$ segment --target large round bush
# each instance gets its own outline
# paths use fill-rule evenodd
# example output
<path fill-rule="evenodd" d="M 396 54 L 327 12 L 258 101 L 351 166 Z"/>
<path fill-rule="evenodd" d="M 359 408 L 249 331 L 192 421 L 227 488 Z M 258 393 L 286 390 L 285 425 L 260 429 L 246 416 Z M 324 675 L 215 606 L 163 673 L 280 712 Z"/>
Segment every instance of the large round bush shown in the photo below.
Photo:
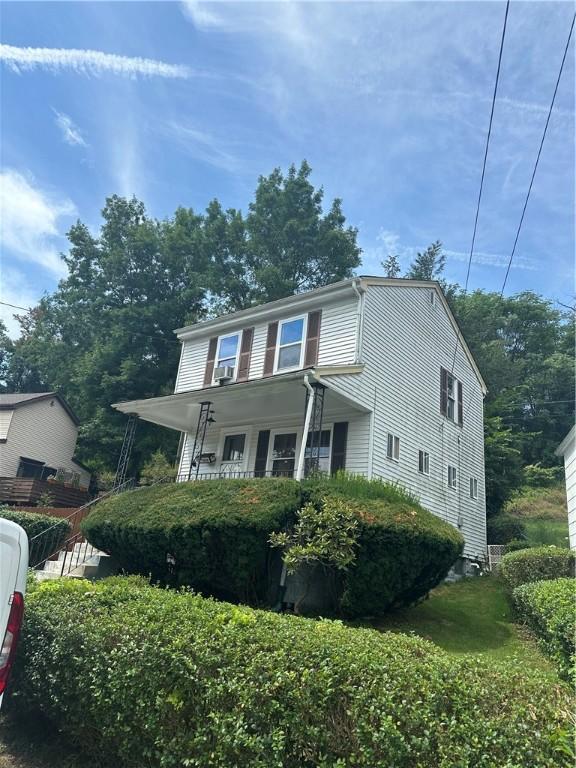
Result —
<path fill-rule="evenodd" d="M 114 556 L 125 570 L 132 573 L 151 574 L 154 579 L 191 586 L 200 591 L 223 598 L 256 604 L 266 599 L 268 583 L 270 533 L 286 525 L 300 503 L 300 485 L 293 480 L 281 479 L 280 480 L 216 480 L 153 486 L 120 494 L 98 504 L 81 526 L 90 543 Z"/>
<path fill-rule="evenodd" d="M 304 487 L 305 498 L 317 503 L 329 496 L 338 496 L 345 499 L 355 511 L 360 521 L 357 556 L 353 567 L 345 574 L 342 585 L 341 612 L 348 617 L 375 616 L 383 614 L 392 606 L 410 604 L 424 596 L 444 579 L 451 566 L 462 553 L 464 541 L 461 535 L 455 528 L 421 507 L 415 498 L 399 487 L 378 481 L 370 482 L 361 478 L 350 480 L 336 478 L 308 482 Z"/>
<path fill-rule="evenodd" d="M 500 574 L 505 583 L 510 592 L 520 585 L 538 581 L 569 577 L 575 577 L 575 555 L 574 550 L 551 547 L 535 547 L 508 553 L 502 558 L 500 566 Z"/>
<path fill-rule="evenodd" d="M 194 768 L 375 768 L 380 765 L 392 768 L 569 768 L 573 759 L 561 750 L 569 741 L 570 691 L 542 674 L 468 658 L 456 659 L 420 638 L 345 627 L 340 622 L 316 621 L 241 608 L 192 595 L 149 587 L 124 577 L 94 584 L 78 581 L 44 583 L 29 596 L 23 638 L 14 678 L 15 704 L 42 711 L 56 726 L 77 739 L 90 754 L 107 754 L 109 763 L 120 768 Z"/>

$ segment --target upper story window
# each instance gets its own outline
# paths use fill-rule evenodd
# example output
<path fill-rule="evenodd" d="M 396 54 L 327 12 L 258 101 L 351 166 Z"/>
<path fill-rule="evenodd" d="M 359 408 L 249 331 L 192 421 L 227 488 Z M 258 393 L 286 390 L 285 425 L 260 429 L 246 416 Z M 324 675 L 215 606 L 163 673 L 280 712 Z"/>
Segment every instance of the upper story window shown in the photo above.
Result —
<path fill-rule="evenodd" d="M 463 422 L 463 390 L 462 383 L 448 370 L 441 368 L 441 413 L 450 420 L 462 426 Z"/>
<path fill-rule="evenodd" d="M 278 341 L 276 355 L 276 371 L 294 369 L 302 367 L 302 360 L 306 328 L 306 317 L 299 317 L 286 320 L 280 322 L 279 326 Z"/>
<path fill-rule="evenodd" d="M 239 341 L 240 336 L 238 333 L 219 337 L 218 342 L 217 352 L 215 360 L 215 368 L 224 367 L 230 367 L 234 369 L 233 377 L 237 376 L 236 375 Z"/>
<path fill-rule="evenodd" d="M 475 499 L 479 498 L 478 497 L 478 479 L 474 477 L 470 477 L 470 498 Z"/>

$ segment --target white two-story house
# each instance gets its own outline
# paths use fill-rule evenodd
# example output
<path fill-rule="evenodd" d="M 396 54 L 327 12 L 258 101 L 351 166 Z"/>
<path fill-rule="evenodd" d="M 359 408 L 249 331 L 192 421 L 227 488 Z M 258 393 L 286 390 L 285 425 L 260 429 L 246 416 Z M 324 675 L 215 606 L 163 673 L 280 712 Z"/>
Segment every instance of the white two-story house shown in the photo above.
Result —
<path fill-rule="evenodd" d="M 183 345 L 174 395 L 114 404 L 119 411 L 182 432 L 178 479 L 183 481 L 222 476 L 293 476 L 300 479 L 314 470 L 332 473 L 340 470 L 399 483 L 415 493 L 427 509 L 460 529 L 466 539 L 464 557 L 481 560 L 486 552 L 483 417 L 483 399 L 487 389 L 438 283 L 376 277 L 359 277 L 176 330 Z"/>

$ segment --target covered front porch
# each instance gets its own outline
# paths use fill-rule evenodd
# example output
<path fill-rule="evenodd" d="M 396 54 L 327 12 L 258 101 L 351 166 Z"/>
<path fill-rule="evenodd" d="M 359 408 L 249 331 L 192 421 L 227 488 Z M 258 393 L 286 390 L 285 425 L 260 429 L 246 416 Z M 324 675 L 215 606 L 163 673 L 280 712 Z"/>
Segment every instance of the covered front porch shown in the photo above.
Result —
<path fill-rule="evenodd" d="M 293 477 L 300 479 L 316 472 L 333 473 L 342 468 L 360 474 L 368 474 L 369 454 L 370 412 L 358 403 L 331 388 L 330 383 L 312 371 L 300 371 L 272 378 L 210 388 L 159 398 L 115 404 L 115 408 L 127 414 L 135 414 L 141 419 L 182 432 L 177 479 L 181 481 L 216 478 L 265 477 Z"/>

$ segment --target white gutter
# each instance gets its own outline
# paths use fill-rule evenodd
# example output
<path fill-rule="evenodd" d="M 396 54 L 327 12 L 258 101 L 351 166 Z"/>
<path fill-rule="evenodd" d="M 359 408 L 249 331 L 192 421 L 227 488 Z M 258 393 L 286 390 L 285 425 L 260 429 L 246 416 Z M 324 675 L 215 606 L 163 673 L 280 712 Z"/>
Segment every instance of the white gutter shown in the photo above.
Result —
<path fill-rule="evenodd" d="M 304 470 L 305 452 L 314 401 L 314 391 L 309 382 L 307 373 L 304 377 L 304 385 L 307 389 L 309 393 L 304 426 L 301 443 L 295 479 L 300 482 L 303 478 Z"/>
<path fill-rule="evenodd" d="M 362 339 L 364 292 L 359 290 L 357 280 L 353 280 L 351 285 L 358 298 L 357 312 L 356 329 L 356 337 L 355 346 L 354 363 L 359 365 L 361 357 Z"/>

